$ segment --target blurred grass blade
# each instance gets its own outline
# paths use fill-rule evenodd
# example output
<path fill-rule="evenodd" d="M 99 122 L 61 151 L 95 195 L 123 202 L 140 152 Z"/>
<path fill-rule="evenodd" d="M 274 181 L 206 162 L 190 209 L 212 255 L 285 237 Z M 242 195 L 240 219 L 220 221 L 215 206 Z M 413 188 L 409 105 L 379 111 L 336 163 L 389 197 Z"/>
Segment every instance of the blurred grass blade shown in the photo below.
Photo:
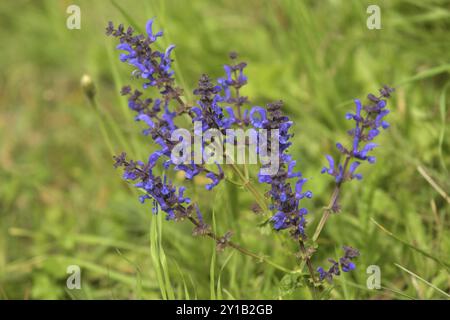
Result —
<path fill-rule="evenodd" d="M 231 300 L 236 300 L 236 299 L 228 290 L 224 289 L 222 289 L 224 293 L 225 292 Z"/>
<path fill-rule="evenodd" d="M 384 290 L 394 293 L 408 299 L 412 300 L 416 300 L 417 299 L 407 294 L 396 289 L 388 288 L 390 287 L 381 286 L 381 289 Z M 367 288 L 367 286 L 365 286 L 349 281 L 347 281 L 347 284 L 352 287 L 357 288 L 361 290 L 363 290 L 367 292 L 374 292 L 374 290 L 372 289 Z"/>
<path fill-rule="evenodd" d="M 119 249 L 116 249 L 116 251 L 121 258 L 125 261 L 132 265 L 135 270 L 136 274 L 136 280 L 135 293 L 135 297 L 140 298 L 142 298 L 142 274 L 138 265 L 134 262 L 129 259 L 124 255 L 122 253 Z"/>
<path fill-rule="evenodd" d="M 386 287 L 382 286 L 381 288 L 387 291 L 389 291 L 404 297 L 411 300 L 415 300 L 417 299 L 407 294 L 396 289 L 390 288 L 391 287 Z"/>
<path fill-rule="evenodd" d="M 215 242 L 212 242 L 212 253 L 210 267 L 210 298 L 211 300 L 215 300 L 217 299 L 216 295 L 215 282 L 215 275 L 216 255 L 217 255 L 216 244 Z M 213 208 L 212 215 L 212 220 L 213 232 L 217 234 L 216 228 L 215 215 L 215 211 Z"/>
<path fill-rule="evenodd" d="M 150 235 L 150 249 L 151 257 L 154 269 L 156 274 L 157 280 L 161 293 L 162 299 L 167 300 L 167 295 L 164 282 L 162 269 L 161 268 L 160 261 L 158 255 L 158 243 L 157 216 L 153 214 L 151 218 Z"/>
<path fill-rule="evenodd" d="M 222 274 L 226 266 L 232 257 L 235 252 L 236 251 L 231 251 L 231 252 L 225 260 L 219 272 L 217 283 L 217 297 L 219 300 L 223 300 L 222 291 L 221 280 Z"/>
<path fill-rule="evenodd" d="M 139 25 L 126 11 L 126 10 L 121 7 L 115 0 L 111 0 L 112 5 L 120 12 L 127 21 L 137 32 L 142 34 L 143 32 Z"/>
<path fill-rule="evenodd" d="M 409 78 L 407 78 L 394 85 L 394 87 L 400 86 L 409 83 L 421 80 L 438 75 L 439 74 L 447 72 L 450 72 L 450 64 L 446 64 L 432 68 L 429 69 L 419 73 Z"/>
<path fill-rule="evenodd" d="M 183 286 L 184 296 L 186 300 L 190 300 L 190 296 L 186 281 L 183 273 L 179 265 L 176 261 L 173 261 L 181 278 Z"/>
<path fill-rule="evenodd" d="M 446 107 L 447 95 L 446 96 L 447 91 L 450 86 L 450 82 L 447 82 L 442 91 L 440 96 L 439 107 L 442 127 L 441 128 L 441 132 L 439 138 L 439 156 L 441 163 L 442 166 L 448 174 L 448 170 L 443 156 L 443 145 L 445 136 L 446 126 L 446 115 L 447 111 Z"/>
<path fill-rule="evenodd" d="M 450 198 L 442 188 L 431 178 L 422 166 L 418 166 L 417 169 L 419 172 L 432 187 L 450 204 Z"/>
<path fill-rule="evenodd" d="M 450 295 L 434 285 L 411 271 L 400 265 L 396 263 L 394 263 L 394 265 L 406 272 L 415 278 L 423 282 L 443 295 L 448 298 L 450 298 Z"/>
<path fill-rule="evenodd" d="M 66 260 L 72 264 L 74 264 L 98 274 L 109 277 L 113 280 L 123 283 L 132 287 L 136 286 L 136 279 L 134 276 L 126 275 L 117 271 L 111 270 L 110 268 L 104 267 L 94 263 L 80 259 L 70 257 L 60 256 L 55 256 L 56 259 Z M 152 285 L 152 283 L 148 281 L 142 281 L 141 283 L 142 287 L 148 290 L 158 290 L 158 288 Z"/>
<path fill-rule="evenodd" d="M 162 233 L 163 217 L 162 213 L 157 215 L 158 231 L 158 246 L 159 258 L 161 265 L 164 277 L 164 281 L 168 298 L 169 299 L 174 300 L 175 298 L 173 287 L 171 283 L 170 276 L 170 270 L 168 266 L 166 257 L 165 252 L 162 245 Z"/>
<path fill-rule="evenodd" d="M 399 238 L 389 231 L 387 229 L 372 218 L 371 217 L 371 221 L 379 228 L 389 236 L 394 239 L 400 242 L 404 245 L 418 252 L 428 258 L 438 263 L 444 267 L 448 270 L 450 269 L 450 265 L 446 263 L 440 259 L 413 245 Z"/>
<path fill-rule="evenodd" d="M 68 234 L 67 237 L 72 238 L 75 242 L 90 245 L 102 246 L 114 248 L 127 250 L 141 254 L 150 255 L 149 251 L 147 247 L 119 240 L 88 234 L 78 234 Z M 36 238 L 41 234 L 39 232 L 21 228 L 12 227 L 8 229 L 8 233 L 13 237 L 17 237 Z"/>

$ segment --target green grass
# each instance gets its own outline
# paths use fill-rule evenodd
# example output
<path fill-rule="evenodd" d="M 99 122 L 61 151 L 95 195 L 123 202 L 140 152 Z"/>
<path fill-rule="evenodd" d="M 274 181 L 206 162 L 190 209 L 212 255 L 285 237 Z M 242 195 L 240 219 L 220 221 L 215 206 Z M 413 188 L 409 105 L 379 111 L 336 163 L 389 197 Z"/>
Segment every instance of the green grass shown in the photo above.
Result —
<path fill-rule="evenodd" d="M 300 276 L 292 241 L 259 225 L 264 220 L 250 211 L 254 199 L 248 191 L 229 182 L 219 185 L 211 194 L 205 191 L 200 180 L 190 186 L 190 197 L 200 202 L 207 221 L 212 222 L 214 212 L 215 228 L 220 235 L 232 229 L 233 240 L 272 262 L 257 261 L 233 251 L 216 252 L 210 239 L 192 237 L 190 224 L 166 222 L 163 215 L 152 216 L 150 204 L 142 205 L 137 202 L 138 192 L 125 183 L 112 166 L 112 153 L 126 151 L 134 158 L 145 159 L 151 147 L 119 93 L 120 86 L 131 82 L 128 66 L 119 62 L 114 41 L 103 34 L 108 20 L 132 24 L 142 29 L 147 19 L 157 16 L 156 25 L 166 31 L 161 46 L 175 43 L 177 81 L 186 89 L 186 100 L 193 101 L 192 91 L 200 74 L 205 72 L 214 77 L 220 76 L 229 51 L 236 50 L 248 64 L 249 83 L 243 94 L 248 95 L 255 106 L 279 99 L 285 100 L 285 110 L 293 120 L 295 136 L 290 149 L 315 196 L 309 203 L 311 233 L 332 192 L 332 182 L 319 174 L 326 153 L 335 154 L 334 142 L 346 139 L 347 123 L 344 116 L 352 107 L 352 98 L 361 98 L 384 83 L 396 85 L 397 89 L 391 102 L 390 129 L 380 136 L 376 165 L 362 167 L 363 182 L 344 186 L 341 213 L 331 217 L 319 239 L 320 251 L 314 258 L 314 266 L 326 264 L 326 257 L 336 257 L 342 245 L 349 244 L 361 250 L 357 270 L 338 279 L 320 298 L 345 299 L 448 299 L 450 284 L 448 269 L 450 258 L 449 215 L 450 169 L 449 103 L 450 61 L 449 53 L 450 1 L 438 0 L 424 2 L 408 0 L 382 1 L 337 0 L 333 1 L 78 1 L 82 15 L 81 30 L 69 30 L 65 28 L 66 10 L 71 1 L 22 1 L 0 3 L 0 36 L 3 44 L 0 53 L 0 262 L 0 299 L 171 299 L 175 298 L 232 299 L 308 299 L 312 297 Z M 89 105 L 79 86 L 80 77 L 86 73 L 91 75 L 97 87 L 97 106 Z M 66 266 L 77 263 L 82 269 L 82 290 L 66 290 Z M 377 3 L 381 6 L 382 30 L 366 29 L 366 6 Z M 370 264 L 381 267 L 381 290 L 368 290 L 366 269 Z M 295 272 L 288 273 L 275 266 Z"/>

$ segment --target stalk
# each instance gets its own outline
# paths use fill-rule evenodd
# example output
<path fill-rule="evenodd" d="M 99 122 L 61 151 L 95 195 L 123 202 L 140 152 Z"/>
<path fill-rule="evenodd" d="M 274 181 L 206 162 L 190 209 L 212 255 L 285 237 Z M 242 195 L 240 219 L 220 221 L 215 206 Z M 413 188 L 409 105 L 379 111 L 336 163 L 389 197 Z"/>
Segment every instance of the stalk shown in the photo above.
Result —
<path fill-rule="evenodd" d="M 341 182 L 336 185 L 336 186 L 333 192 L 329 203 L 327 207 L 324 208 L 324 211 L 322 216 L 312 238 L 313 241 L 316 242 L 320 235 L 320 234 L 329 218 L 333 208 L 337 203 L 340 194 L 342 182 Z M 350 160 L 350 156 L 347 156 L 344 163 L 343 171 L 343 175 L 345 178 L 346 171 Z"/>
<path fill-rule="evenodd" d="M 234 249 L 243 254 L 253 258 L 259 262 L 263 262 L 270 265 L 279 270 L 291 274 L 295 274 L 299 271 L 290 270 L 266 258 L 267 257 L 260 256 L 254 253 L 247 249 L 246 249 L 232 241 L 227 241 L 226 245 Z M 221 237 L 209 230 L 205 235 L 210 238 L 216 241 L 220 241 Z M 191 223 L 198 227 L 200 226 L 200 223 L 194 218 L 192 216 L 188 217 L 188 218 Z"/>

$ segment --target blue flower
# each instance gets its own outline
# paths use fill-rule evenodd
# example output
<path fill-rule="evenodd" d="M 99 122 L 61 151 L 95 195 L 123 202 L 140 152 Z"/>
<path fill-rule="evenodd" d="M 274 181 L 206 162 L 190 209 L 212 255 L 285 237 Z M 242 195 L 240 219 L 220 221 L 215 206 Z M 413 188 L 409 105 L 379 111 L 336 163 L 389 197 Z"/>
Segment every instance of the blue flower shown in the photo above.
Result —
<path fill-rule="evenodd" d="M 373 143 L 368 143 L 359 151 L 356 149 L 354 149 L 353 154 L 354 157 L 361 160 L 367 160 L 371 163 L 374 163 L 375 161 L 375 157 L 368 156 L 368 153 L 376 147 L 377 147 L 377 144 Z"/>
<path fill-rule="evenodd" d="M 360 163 L 361 162 L 355 161 L 350 165 L 349 172 L 349 173 L 352 179 L 355 178 L 359 180 L 361 180 L 363 175 L 355 173 L 355 171 L 360 164 Z"/>
<path fill-rule="evenodd" d="M 355 263 L 351 260 L 359 256 L 359 251 L 353 248 L 348 246 L 343 247 L 344 252 L 344 256 L 340 258 L 338 263 L 332 259 L 327 260 L 332 264 L 328 271 L 321 267 L 316 268 L 319 274 L 319 278 L 321 282 L 325 279 L 330 282 L 331 282 L 334 276 L 340 275 L 340 269 L 344 272 L 349 272 L 355 269 L 356 267 Z"/>
<path fill-rule="evenodd" d="M 312 198 L 312 192 L 310 191 L 303 192 L 303 186 L 307 181 L 307 179 L 303 178 L 299 178 L 296 184 L 295 191 L 296 189 L 295 198 L 299 200 L 300 200 L 306 197 L 307 198 Z"/>
<path fill-rule="evenodd" d="M 326 157 L 329 163 L 329 168 L 328 168 L 324 166 L 321 171 L 321 173 L 325 173 L 326 172 L 331 175 L 333 175 L 335 171 L 335 163 L 333 157 L 330 155 L 326 155 Z"/>
<path fill-rule="evenodd" d="M 275 215 L 271 217 L 271 219 L 273 222 L 273 226 L 275 230 L 281 230 L 286 228 L 290 226 L 289 225 L 287 222 L 287 220 L 288 220 L 286 216 L 283 212 L 280 211 L 275 214 Z"/>
<path fill-rule="evenodd" d="M 146 80 L 142 87 L 145 89 L 152 86 L 156 86 L 167 91 L 167 86 L 173 84 L 173 76 L 174 72 L 171 69 L 172 60 L 170 55 L 175 46 L 171 45 L 166 49 L 164 53 L 156 50 L 153 50 L 151 46 L 157 39 L 163 35 L 162 31 L 153 34 L 153 25 L 154 19 L 150 19 L 146 25 L 147 37 L 141 36 L 133 36 L 133 31 L 130 27 L 126 33 L 120 25 L 115 31 L 111 21 L 106 31 L 108 35 L 112 35 L 120 39 L 120 43 L 117 47 L 118 50 L 126 51 L 126 53 L 121 53 L 119 57 L 122 62 L 127 62 L 136 68 L 132 74 Z"/>
<path fill-rule="evenodd" d="M 153 18 L 149 20 L 148 21 L 146 25 L 146 29 L 147 35 L 151 42 L 155 42 L 157 39 L 157 38 L 162 36 L 164 32 L 160 31 L 155 34 L 153 34 L 153 26 L 154 18 Z"/>
<path fill-rule="evenodd" d="M 317 270 L 318 274 L 319 272 L 319 277 L 320 281 L 321 281 L 327 278 L 328 274 L 323 268 L 324 267 L 318 267 Z"/>
<path fill-rule="evenodd" d="M 244 74 L 244 68 L 246 67 L 246 63 L 238 63 L 240 64 L 232 65 L 225 65 L 224 68 L 226 74 L 226 78 L 221 80 L 225 85 L 234 87 L 239 88 L 246 84 L 247 82 L 247 78 Z M 238 75 L 235 77 L 233 77 L 233 73 L 235 73 Z"/>
<path fill-rule="evenodd" d="M 230 107 L 221 107 L 219 103 L 223 102 L 223 98 L 220 94 L 222 88 L 213 84 L 207 75 L 203 74 L 200 79 L 198 84 L 198 88 L 194 90 L 194 94 L 199 97 L 198 106 L 193 107 L 191 110 L 194 116 L 193 115 L 192 121 L 202 121 L 202 130 L 215 129 L 222 130 L 227 129 L 237 122 L 233 109 Z"/>
<path fill-rule="evenodd" d="M 324 166 L 321 171 L 321 173 L 325 173 L 325 172 L 335 177 L 335 179 L 336 183 L 340 183 L 343 181 L 344 175 L 344 169 L 342 165 L 338 164 L 336 168 L 335 163 L 335 162 L 332 156 L 330 155 L 326 155 L 326 157 L 329 163 L 329 168 L 328 168 Z"/>
<path fill-rule="evenodd" d="M 212 180 L 212 182 L 211 183 L 206 185 L 206 189 L 209 190 L 213 189 L 214 187 L 218 185 L 221 180 L 224 179 L 224 173 L 220 165 L 218 164 L 216 164 L 218 168 L 219 173 L 218 174 L 211 172 L 207 173 L 206 176 L 208 178 Z"/>
<path fill-rule="evenodd" d="M 139 201 L 142 203 L 149 199 L 154 199 L 156 202 L 166 214 L 166 218 L 169 220 L 180 218 L 180 219 L 188 215 L 188 209 L 184 206 L 190 203 L 190 198 L 184 196 L 185 187 L 181 187 L 177 189 L 167 177 L 168 176 L 161 177 L 153 175 L 152 169 L 153 165 L 150 163 L 136 162 L 132 160 L 128 161 L 127 162 L 125 152 L 114 158 L 116 167 L 120 166 L 124 167 L 124 178 L 129 181 L 133 181 L 135 187 L 145 191 L 144 195 L 139 196 Z M 155 214 L 158 207 L 154 207 Z"/>
<path fill-rule="evenodd" d="M 268 122 L 267 120 L 266 111 L 263 107 L 255 106 L 250 110 L 249 115 L 250 123 L 251 123 L 253 127 L 260 129 L 267 127 Z"/>

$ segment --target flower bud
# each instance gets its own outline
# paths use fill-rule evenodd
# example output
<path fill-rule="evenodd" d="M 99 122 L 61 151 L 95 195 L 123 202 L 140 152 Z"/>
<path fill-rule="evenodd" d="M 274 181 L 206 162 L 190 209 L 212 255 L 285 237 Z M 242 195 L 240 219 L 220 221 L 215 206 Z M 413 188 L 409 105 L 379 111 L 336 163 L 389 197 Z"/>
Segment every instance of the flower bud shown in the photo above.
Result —
<path fill-rule="evenodd" d="M 89 99 L 93 99 L 95 95 L 96 91 L 95 86 L 90 76 L 86 74 L 84 74 L 81 79 L 80 84 L 81 82 L 81 86 L 85 94 Z"/>

